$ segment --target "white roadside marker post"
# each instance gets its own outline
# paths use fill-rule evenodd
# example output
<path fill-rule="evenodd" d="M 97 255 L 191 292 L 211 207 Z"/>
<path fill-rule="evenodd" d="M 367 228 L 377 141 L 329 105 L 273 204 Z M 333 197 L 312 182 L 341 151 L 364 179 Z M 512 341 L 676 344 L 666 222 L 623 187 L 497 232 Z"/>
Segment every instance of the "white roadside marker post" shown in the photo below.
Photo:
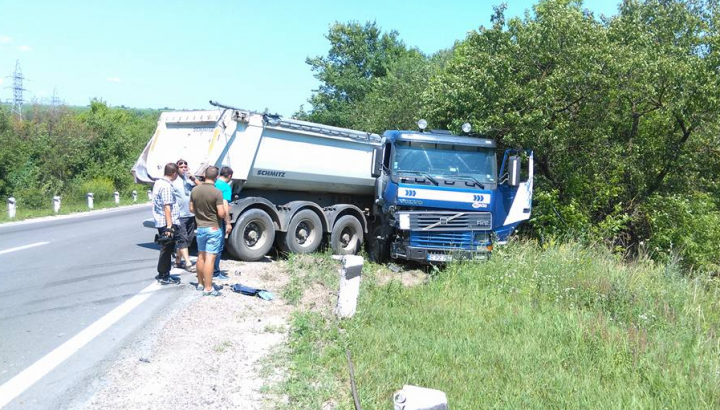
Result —
<path fill-rule="evenodd" d="M 152 190 L 148 189 L 150 190 L 147 190 L 147 194 L 148 198 L 149 201 L 153 199 L 152 196 Z"/>
<path fill-rule="evenodd" d="M 14 197 L 10 197 L 7 200 L 8 217 L 11 219 L 15 218 L 16 212 L 16 200 Z"/>
<path fill-rule="evenodd" d="M 54 196 L 53 199 L 53 207 L 54 213 L 59 213 L 61 205 L 61 197 L 59 196 Z"/>
<path fill-rule="evenodd" d="M 120 195 L 118 191 L 114 192 L 114 203 L 117 205 L 119 205 L 120 201 Z"/>
<path fill-rule="evenodd" d="M 355 314 L 357 306 L 357 300 L 359 295 L 360 287 L 361 274 L 363 263 L 363 257 L 356 255 L 345 255 L 341 257 L 342 259 L 342 266 L 340 270 L 340 282 L 337 305 L 335 313 L 339 318 L 351 318 Z"/>
<path fill-rule="evenodd" d="M 135 190 L 133 190 L 132 193 L 133 202 L 137 202 L 137 191 Z"/>
<path fill-rule="evenodd" d="M 93 200 L 94 202 L 94 197 L 93 193 L 87 193 L 87 205 L 89 209 L 93 209 L 94 205 Z"/>
<path fill-rule="evenodd" d="M 397 391 L 393 395 L 394 410 L 448 410 L 447 395 L 442 391 L 409 385 L 405 385 L 402 390 Z"/>

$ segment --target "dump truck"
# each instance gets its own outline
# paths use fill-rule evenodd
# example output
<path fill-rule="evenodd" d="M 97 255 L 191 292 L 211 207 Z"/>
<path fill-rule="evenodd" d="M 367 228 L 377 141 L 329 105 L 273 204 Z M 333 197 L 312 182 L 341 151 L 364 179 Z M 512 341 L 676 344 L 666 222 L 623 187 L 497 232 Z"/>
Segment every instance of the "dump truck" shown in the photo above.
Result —
<path fill-rule="evenodd" d="M 262 259 L 274 245 L 285 252 L 311 253 L 327 242 L 335 254 L 355 254 L 366 244 L 371 259 L 381 262 L 390 258 L 411 260 L 428 263 L 487 257 L 495 244 L 504 242 L 520 223 L 530 217 L 533 181 L 533 155 L 531 150 L 505 150 L 498 172 L 497 146 L 493 139 L 454 135 L 446 131 L 427 131 L 421 119 L 418 131 L 389 130 L 382 135 L 302 121 L 213 103 L 219 110 L 163 112 L 159 120 L 157 129 L 132 169 L 136 182 L 149 184 L 162 177 L 164 165 L 182 158 L 189 163 L 189 171 L 200 177 L 208 166 L 228 166 L 233 169 L 231 215 L 233 227 L 225 247 L 234 258 L 249 261 Z"/>

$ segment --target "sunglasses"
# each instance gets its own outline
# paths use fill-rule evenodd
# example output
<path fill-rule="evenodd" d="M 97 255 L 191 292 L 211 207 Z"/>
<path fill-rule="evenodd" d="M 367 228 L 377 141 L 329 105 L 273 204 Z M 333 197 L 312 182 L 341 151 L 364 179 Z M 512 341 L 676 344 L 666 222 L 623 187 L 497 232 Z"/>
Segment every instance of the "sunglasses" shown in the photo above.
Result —
<path fill-rule="evenodd" d="M 187 163 L 185 162 L 180 162 L 176 165 L 181 166 L 187 166 Z"/>

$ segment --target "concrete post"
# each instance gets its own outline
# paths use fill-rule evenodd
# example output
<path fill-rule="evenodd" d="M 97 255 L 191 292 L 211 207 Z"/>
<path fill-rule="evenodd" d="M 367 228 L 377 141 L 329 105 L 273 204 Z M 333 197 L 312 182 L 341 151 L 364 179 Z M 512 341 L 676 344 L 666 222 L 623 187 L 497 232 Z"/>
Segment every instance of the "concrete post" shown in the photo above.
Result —
<path fill-rule="evenodd" d="M 89 209 L 93 209 L 94 205 L 93 200 L 94 202 L 94 197 L 93 193 L 87 193 L 87 205 Z"/>
<path fill-rule="evenodd" d="M 119 205 L 120 201 L 120 195 L 118 191 L 114 192 L 114 203 L 117 205 Z"/>
<path fill-rule="evenodd" d="M 402 390 L 397 391 L 393 395 L 394 410 L 448 410 L 448 406 L 446 394 L 442 391 L 414 386 L 409 385 L 405 385 Z"/>
<path fill-rule="evenodd" d="M 53 199 L 53 207 L 54 213 L 59 213 L 61 205 L 61 200 L 60 196 L 54 196 Z"/>
<path fill-rule="evenodd" d="M 133 202 L 137 202 L 137 191 L 135 190 L 133 190 L 132 193 Z"/>
<path fill-rule="evenodd" d="M 363 263 L 363 257 L 355 255 L 346 255 L 342 257 L 342 266 L 340 270 L 340 282 L 337 305 L 335 313 L 339 318 L 350 318 L 356 313 L 357 301 L 359 295 L 361 274 Z"/>
<path fill-rule="evenodd" d="M 150 202 L 153 198 L 152 197 L 152 190 L 148 189 L 150 190 L 147 190 L 148 201 L 149 200 Z"/>
<path fill-rule="evenodd" d="M 9 218 L 15 218 L 16 212 L 16 200 L 14 197 L 10 197 L 7 199 L 7 203 L 8 213 Z"/>

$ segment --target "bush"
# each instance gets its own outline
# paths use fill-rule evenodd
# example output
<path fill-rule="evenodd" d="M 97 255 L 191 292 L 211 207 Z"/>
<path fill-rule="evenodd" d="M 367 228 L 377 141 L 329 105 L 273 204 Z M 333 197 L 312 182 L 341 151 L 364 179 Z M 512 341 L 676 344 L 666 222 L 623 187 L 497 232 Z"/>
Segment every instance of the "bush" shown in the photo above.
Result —
<path fill-rule="evenodd" d="M 115 191 L 113 183 L 110 179 L 101 177 L 99 178 L 95 178 L 81 183 L 73 196 L 84 200 L 86 193 L 94 193 L 94 201 L 100 201 L 111 200 Z"/>
<path fill-rule="evenodd" d="M 16 199 L 18 208 L 31 209 L 50 208 L 51 204 L 52 196 L 37 186 L 28 186 L 28 187 L 16 190 Z"/>
<path fill-rule="evenodd" d="M 709 194 L 703 193 L 695 193 L 690 195 L 655 195 L 650 197 L 642 209 L 641 225 L 644 231 L 644 236 L 647 240 L 646 248 L 654 258 L 666 262 L 670 261 L 676 254 L 680 256 L 682 264 L 689 268 L 705 270 L 717 270 L 720 253 L 720 212 L 717 205 Z"/>

